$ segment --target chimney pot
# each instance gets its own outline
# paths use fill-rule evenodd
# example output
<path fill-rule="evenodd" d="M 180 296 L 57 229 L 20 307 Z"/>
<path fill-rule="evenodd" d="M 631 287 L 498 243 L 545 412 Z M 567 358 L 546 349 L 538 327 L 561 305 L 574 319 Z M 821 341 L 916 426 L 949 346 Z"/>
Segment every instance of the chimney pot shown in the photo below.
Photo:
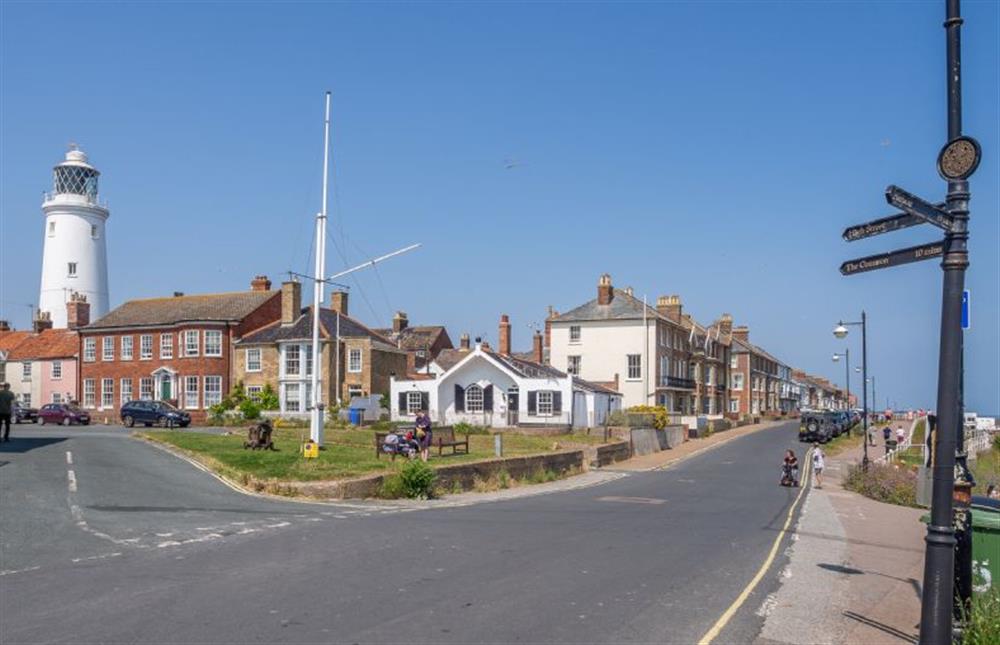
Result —
<path fill-rule="evenodd" d="M 460 337 L 460 349 L 466 350 L 470 349 L 470 338 L 467 333 L 463 333 Z"/>
<path fill-rule="evenodd" d="M 73 292 L 70 297 L 70 301 L 66 303 L 67 309 L 67 328 L 73 330 L 89 325 L 90 321 L 90 306 L 85 295 Z"/>
<path fill-rule="evenodd" d="M 288 325 L 293 324 L 299 317 L 301 313 L 301 282 L 291 280 L 282 283 L 281 292 L 281 325 Z"/>
<path fill-rule="evenodd" d="M 33 322 L 33 331 L 36 333 L 40 333 L 45 330 L 52 329 L 53 325 L 49 311 L 39 311 L 36 318 Z"/>
<path fill-rule="evenodd" d="M 536 331 L 533 336 L 533 344 L 532 355 L 533 361 L 539 364 L 544 364 L 543 338 L 540 332 Z"/>
<path fill-rule="evenodd" d="M 600 276 L 597 291 L 597 300 L 599 305 L 606 305 L 610 304 L 614 296 L 611 276 L 606 273 Z"/>
<path fill-rule="evenodd" d="M 499 353 L 504 356 L 509 356 L 511 352 L 511 325 L 507 314 L 502 314 L 499 323 L 499 331 L 498 335 L 499 343 Z"/>
<path fill-rule="evenodd" d="M 348 307 L 348 292 L 344 291 L 334 291 L 331 295 L 331 309 L 345 316 L 349 316 Z"/>
<path fill-rule="evenodd" d="M 269 291 L 271 288 L 271 282 L 266 275 L 256 275 L 251 282 L 251 291 Z"/>
<path fill-rule="evenodd" d="M 396 334 L 408 327 L 408 321 L 407 314 L 402 311 L 397 311 L 393 318 L 393 330 Z"/>
<path fill-rule="evenodd" d="M 659 314 L 676 323 L 680 323 L 682 318 L 682 306 L 680 297 L 677 295 L 671 295 L 667 296 L 658 296 L 656 308 Z"/>

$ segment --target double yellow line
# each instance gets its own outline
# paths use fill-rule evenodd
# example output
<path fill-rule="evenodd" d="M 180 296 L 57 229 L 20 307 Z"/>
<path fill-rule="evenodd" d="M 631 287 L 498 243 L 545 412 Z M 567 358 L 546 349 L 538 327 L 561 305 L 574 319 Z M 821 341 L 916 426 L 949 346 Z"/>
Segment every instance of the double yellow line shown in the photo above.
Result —
<path fill-rule="evenodd" d="M 784 524 L 776 537 L 767 557 L 764 562 L 751 580 L 735 600 L 702 638 L 698 641 L 698 645 L 708 645 L 718 636 L 763 578 L 773 563 L 779 549 L 782 540 L 788 531 L 796 508 L 810 484 L 811 459 L 812 449 L 805 454 L 805 465 L 800 482 L 801 489 L 788 511 Z"/>

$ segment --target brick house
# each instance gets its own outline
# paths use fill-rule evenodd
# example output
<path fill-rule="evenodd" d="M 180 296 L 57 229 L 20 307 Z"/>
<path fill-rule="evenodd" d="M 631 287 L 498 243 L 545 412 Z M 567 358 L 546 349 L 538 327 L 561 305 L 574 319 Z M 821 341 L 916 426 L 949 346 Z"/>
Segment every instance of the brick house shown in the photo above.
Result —
<path fill-rule="evenodd" d="M 249 291 L 185 296 L 179 292 L 175 296 L 128 301 L 100 319 L 80 329 L 80 400 L 83 407 L 105 413 L 97 417 L 116 418 L 122 403 L 136 399 L 169 401 L 190 412 L 194 422 L 204 422 L 209 406 L 219 403 L 232 386 L 232 344 L 244 334 L 281 318 L 281 297 L 265 276 L 256 276 Z"/>
<path fill-rule="evenodd" d="M 381 336 L 390 340 L 399 348 L 407 352 L 408 358 L 408 373 L 413 373 L 428 366 L 439 354 L 442 350 L 455 348 L 444 326 L 438 325 L 410 326 L 406 312 L 398 311 L 393 318 L 393 328 L 379 328 L 372 330 Z"/>
<path fill-rule="evenodd" d="M 235 345 L 234 380 L 243 383 L 246 392 L 251 397 L 269 384 L 278 392 L 281 412 L 288 415 L 305 414 L 312 405 L 312 344 L 313 322 L 312 307 L 302 307 L 300 282 L 286 282 L 282 285 L 280 301 L 281 314 L 277 320 L 242 337 Z M 389 340 L 347 315 L 348 300 L 346 292 L 334 292 L 330 309 L 320 310 L 320 366 L 319 380 L 324 403 L 350 402 L 350 397 L 389 393 L 390 377 L 407 373 L 407 352 L 397 347 Z"/>

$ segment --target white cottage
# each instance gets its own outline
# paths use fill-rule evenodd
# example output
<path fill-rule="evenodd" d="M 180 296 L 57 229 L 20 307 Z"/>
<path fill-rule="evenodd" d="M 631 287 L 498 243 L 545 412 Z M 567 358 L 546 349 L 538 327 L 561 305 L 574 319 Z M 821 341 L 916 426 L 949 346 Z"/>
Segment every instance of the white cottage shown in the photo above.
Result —
<path fill-rule="evenodd" d="M 621 408 L 621 394 L 601 384 L 588 382 L 537 362 L 492 351 L 478 342 L 474 348 L 463 347 L 457 350 L 445 350 L 437 359 L 430 373 L 407 379 L 391 379 L 392 420 L 400 421 L 411 420 L 417 410 L 425 409 L 437 424 L 451 425 L 461 422 L 497 428 L 543 426 L 591 427 L 603 425 L 608 414 Z"/>

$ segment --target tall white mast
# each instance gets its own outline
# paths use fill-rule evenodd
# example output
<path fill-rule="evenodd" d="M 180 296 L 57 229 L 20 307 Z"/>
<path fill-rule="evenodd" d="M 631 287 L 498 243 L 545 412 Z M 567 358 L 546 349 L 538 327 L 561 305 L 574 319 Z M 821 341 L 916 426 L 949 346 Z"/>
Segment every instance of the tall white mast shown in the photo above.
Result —
<path fill-rule="evenodd" d="M 319 376 L 322 370 L 322 358 L 319 344 L 320 326 L 320 310 L 324 299 L 325 247 L 328 197 L 328 178 L 330 130 L 330 109 L 331 95 L 328 90 L 325 95 L 324 149 L 321 210 L 316 219 L 316 250 L 312 315 L 312 370 L 311 379 L 312 401 L 310 424 L 310 439 L 321 446 L 323 441 L 324 407 L 321 386 Z"/>

